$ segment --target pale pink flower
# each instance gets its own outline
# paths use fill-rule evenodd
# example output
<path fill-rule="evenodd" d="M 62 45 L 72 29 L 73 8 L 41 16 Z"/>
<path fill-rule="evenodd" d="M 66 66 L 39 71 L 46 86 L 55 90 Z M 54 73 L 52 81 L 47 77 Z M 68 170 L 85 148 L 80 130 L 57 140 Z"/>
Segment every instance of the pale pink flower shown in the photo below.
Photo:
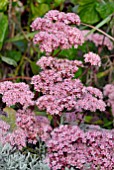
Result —
<path fill-rule="evenodd" d="M 76 48 L 84 42 L 84 38 L 83 35 L 79 29 L 75 27 L 72 27 L 71 24 L 75 24 L 79 25 L 80 23 L 80 21 L 79 16 L 73 13 L 71 13 L 65 14 L 64 12 L 60 12 L 56 10 L 51 10 L 43 17 L 45 18 L 36 18 L 34 22 L 33 22 L 31 26 L 33 31 L 36 30 L 40 31 L 35 35 L 33 41 L 35 44 L 39 44 L 40 49 L 42 52 L 46 52 L 46 54 L 50 54 L 53 51 L 59 48 L 62 49 L 68 49 L 72 47 L 73 46 Z"/>
<path fill-rule="evenodd" d="M 17 104 L 15 103 L 19 103 L 25 108 L 31 105 L 34 105 L 34 101 L 32 100 L 34 96 L 34 94 L 30 91 L 29 87 L 30 86 L 22 82 L 20 83 L 13 83 L 9 81 L 5 81 L 7 82 L 1 82 L 0 85 L 0 92 L 3 96 L 2 95 L 2 100 L 5 104 L 6 103 L 7 106 L 11 106 Z"/>
<path fill-rule="evenodd" d="M 113 44 L 111 40 L 107 37 L 101 34 L 97 33 L 93 33 L 88 35 L 87 34 L 89 34 L 87 33 L 91 30 L 82 30 L 83 35 L 85 36 L 86 34 L 87 36 L 85 38 L 85 40 L 88 40 L 93 42 L 93 44 L 94 42 L 96 46 L 105 46 L 109 49 L 107 50 L 112 50 L 113 48 Z"/>
<path fill-rule="evenodd" d="M 112 135 L 112 132 L 109 132 L 106 130 L 99 131 L 99 129 L 91 130 L 86 131 L 88 132 L 83 132 L 80 128 L 76 126 L 66 125 L 62 125 L 52 131 L 51 135 L 51 139 L 46 143 L 47 147 L 47 161 L 50 166 L 52 170 L 58 170 L 58 168 L 65 170 L 65 167 L 71 168 L 69 167 L 77 168 L 81 170 L 85 170 L 86 168 L 94 170 L 97 168 L 108 170 L 113 170 L 114 166 L 114 139 Z"/>
<path fill-rule="evenodd" d="M 94 66 L 99 66 L 100 68 L 101 64 L 101 61 L 100 56 L 92 52 L 90 52 L 84 55 L 85 60 L 84 58 L 84 61 L 87 63 L 89 63 Z"/>

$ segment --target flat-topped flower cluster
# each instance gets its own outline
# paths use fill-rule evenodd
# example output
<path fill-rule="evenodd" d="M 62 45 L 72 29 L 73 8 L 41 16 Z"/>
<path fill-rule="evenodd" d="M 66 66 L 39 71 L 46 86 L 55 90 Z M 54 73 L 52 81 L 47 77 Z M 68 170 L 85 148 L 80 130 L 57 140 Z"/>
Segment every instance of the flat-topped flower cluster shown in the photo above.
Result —
<path fill-rule="evenodd" d="M 61 169 L 65 170 L 65 167 L 71 168 L 69 167 L 74 167 L 81 170 L 89 169 L 94 170 L 100 169 L 101 170 L 113 170 L 114 166 L 114 134 L 105 130 L 96 129 L 93 130 L 91 129 L 84 133 L 80 128 L 76 126 L 62 125 L 61 126 L 57 128 L 51 133 L 52 139 L 47 142 L 48 150 L 47 157 L 47 161 L 52 169 L 55 170 Z"/>
<path fill-rule="evenodd" d="M 79 79 L 71 79 L 74 77 L 74 73 L 77 71 L 79 66 L 83 66 L 81 62 L 76 60 L 74 61 L 70 61 L 66 59 L 56 59 L 52 57 L 42 57 L 37 63 L 43 70 L 39 75 L 33 76 L 32 80 L 32 84 L 34 84 L 35 91 L 42 92 L 43 96 L 39 97 L 37 101 L 36 100 L 36 104 L 40 110 L 46 110 L 47 112 L 48 113 L 52 115 L 57 114 L 61 115 L 64 110 L 70 111 L 75 110 L 76 114 L 78 112 L 83 112 L 83 110 L 89 110 L 95 112 L 98 108 L 101 112 L 105 110 L 105 104 L 102 100 L 103 97 L 101 91 L 96 88 L 91 87 L 85 87 L 81 82 Z"/>
<path fill-rule="evenodd" d="M 72 25 L 78 25 L 80 24 L 80 20 L 79 16 L 73 13 L 71 13 L 65 14 L 64 12 L 60 12 L 56 10 L 51 10 L 43 17 L 45 18 L 38 18 L 31 24 L 32 30 L 36 30 L 39 31 L 38 34 L 35 35 L 34 40 L 33 40 L 35 44 L 39 44 L 40 49 L 42 52 L 45 51 L 47 55 L 48 54 L 49 54 L 58 48 L 63 49 L 68 49 L 72 47 L 73 46 L 76 48 L 84 42 L 84 38 L 83 35 L 79 29 L 75 27 L 71 26 Z"/>

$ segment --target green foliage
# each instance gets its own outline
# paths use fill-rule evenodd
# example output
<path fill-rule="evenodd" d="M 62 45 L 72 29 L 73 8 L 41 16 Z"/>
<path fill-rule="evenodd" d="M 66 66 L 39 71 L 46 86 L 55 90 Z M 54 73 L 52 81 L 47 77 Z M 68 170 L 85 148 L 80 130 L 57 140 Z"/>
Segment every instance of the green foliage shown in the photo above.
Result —
<path fill-rule="evenodd" d="M 100 21 L 102 20 L 100 19 L 104 19 L 114 12 L 114 2 L 112 1 L 106 1 L 106 2 L 103 0 L 104 1 L 94 0 L 72 0 L 72 3 L 76 5 L 76 9 L 74 6 L 73 10 L 74 9 L 73 11 L 75 12 L 79 12 L 77 13 L 79 14 L 82 21 L 82 22 L 90 24 L 94 24 Z M 78 4 L 78 8 L 77 6 Z"/>
<path fill-rule="evenodd" d="M 107 17 L 111 14 L 114 13 L 114 2 L 106 2 L 108 3 L 103 3 L 97 4 L 96 10 L 99 12 L 101 18 L 103 18 L 103 19 Z"/>
<path fill-rule="evenodd" d="M 17 65 L 16 61 L 13 59 L 3 56 L 1 56 L 2 61 L 10 65 L 12 65 L 16 67 Z"/>
<path fill-rule="evenodd" d="M 34 75 L 38 74 L 39 70 L 40 72 L 40 67 L 36 65 L 36 62 L 31 61 L 30 64 L 31 69 Z"/>
<path fill-rule="evenodd" d="M 79 68 L 77 72 L 75 74 L 75 78 L 77 78 L 82 75 L 82 68 Z"/>
<path fill-rule="evenodd" d="M 8 3 L 8 0 L 0 0 L 0 11 L 5 11 Z"/>
<path fill-rule="evenodd" d="M 6 33 L 8 26 L 8 19 L 6 15 L 3 14 L 5 13 L 0 13 L 0 51 L 3 45 L 4 39 L 5 39 Z"/>
<path fill-rule="evenodd" d="M 29 4 L 31 5 L 31 10 L 33 19 L 34 19 L 38 16 L 43 16 L 48 10 L 49 12 L 49 5 L 47 4 L 41 3 L 37 5 L 39 6 L 34 6 L 34 4 L 33 3 Z"/>
<path fill-rule="evenodd" d="M 91 24 L 98 23 L 96 22 L 100 21 L 100 18 L 98 12 L 96 10 L 96 6 L 98 2 L 95 0 L 80 0 L 79 3 L 79 5 L 78 12 L 82 21 L 83 22 Z"/>
<path fill-rule="evenodd" d="M 7 51 L 7 57 L 11 59 L 15 60 L 15 62 L 19 62 L 21 58 L 21 52 L 19 51 L 13 50 L 9 50 L 11 51 Z"/>

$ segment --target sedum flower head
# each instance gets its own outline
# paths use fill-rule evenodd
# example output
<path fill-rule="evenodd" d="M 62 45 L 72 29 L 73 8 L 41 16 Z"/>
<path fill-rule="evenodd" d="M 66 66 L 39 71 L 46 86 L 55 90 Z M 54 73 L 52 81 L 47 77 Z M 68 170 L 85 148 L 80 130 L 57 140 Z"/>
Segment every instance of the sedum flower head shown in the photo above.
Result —
<path fill-rule="evenodd" d="M 104 37 L 104 35 L 97 33 L 93 33 L 88 35 L 87 36 L 88 32 L 91 32 L 88 30 L 82 30 L 82 32 L 84 36 L 87 35 L 86 38 L 84 39 L 87 40 L 91 41 L 97 46 L 102 46 L 103 45 L 107 47 L 109 49 L 107 50 L 112 50 L 113 49 L 113 45 L 112 41 L 109 41 L 111 40 L 107 37 Z"/>
<path fill-rule="evenodd" d="M 100 68 L 101 64 L 101 61 L 100 56 L 92 52 L 90 52 L 84 55 L 84 61 L 87 63 L 89 63 L 94 66 L 99 66 Z"/>
<path fill-rule="evenodd" d="M 69 13 L 65 14 L 64 12 L 60 12 L 56 10 L 51 10 L 43 17 L 45 18 L 36 18 L 34 22 L 33 22 L 31 26 L 33 31 L 36 30 L 40 31 L 35 35 L 33 40 L 35 44 L 39 44 L 40 49 L 42 52 L 46 52 L 46 54 L 50 54 L 53 51 L 58 48 L 63 49 L 68 49 L 72 47 L 73 46 L 76 48 L 84 42 L 84 38 L 83 35 L 79 29 L 75 27 L 72 27 L 71 24 L 75 24 L 79 25 L 80 23 L 80 21 L 79 16 L 73 13 Z"/>
<path fill-rule="evenodd" d="M 48 120 L 46 117 L 40 116 L 35 116 L 35 113 L 29 109 L 25 110 L 27 111 L 23 110 L 18 110 L 16 115 L 16 119 L 17 127 L 21 128 L 25 132 L 27 137 L 27 141 L 28 143 L 32 143 L 36 144 L 37 143 L 39 138 L 40 138 L 44 141 L 45 141 L 49 138 L 49 134 L 51 131 L 52 130 Z"/>
<path fill-rule="evenodd" d="M 0 85 L 0 94 L 4 95 L 2 96 L 2 100 L 5 104 L 6 103 L 7 106 L 16 105 L 14 104 L 19 103 L 25 108 L 26 108 L 31 105 L 34 105 L 34 103 L 32 99 L 33 99 L 34 95 L 30 90 L 29 87 L 30 86 L 22 82 L 20 83 L 13 83 L 9 81 L 4 81 L 6 82 L 1 82 Z"/>
<path fill-rule="evenodd" d="M 61 126 L 55 129 L 54 130 L 51 134 L 51 138 L 47 143 L 47 161 L 49 164 L 52 170 L 56 170 L 60 169 L 64 170 L 66 166 L 67 167 L 69 168 L 73 167 L 81 170 L 85 170 L 86 168 L 90 169 L 95 170 L 99 168 L 102 170 L 113 170 L 114 166 L 114 137 L 111 132 L 107 132 L 106 130 L 100 131 L 96 129 L 97 130 L 88 130 L 88 132 L 83 132 L 79 127 L 75 126 L 65 125 L 61 125 Z"/>
<path fill-rule="evenodd" d="M 72 61 L 56 59 L 49 57 L 50 58 L 43 57 L 37 62 L 38 66 L 39 64 L 43 70 L 44 71 L 41 71 L 39 75 L 37 75 L 33 76 L 32 81 L 31 83 L 35 85 L 34 86 L 35 90 L 42 93 L 43 95 L 37 99 L 36 104 L 40 110 L 46 110 L 46 112 L 52 115 L 56 114 L 61 115 L 63 111 L 70 111 L 74 110 L 76 112 L 81 112 L 84 110 L 89 110 L 95 112 L 98 108 L 101 112 L 105 110 L 105 104 L 102 99 L 103 98 L 102 93 L 101 91 L 96 88 L 91 87 L 85 87 L 81 82 L 79 79 L 73 79 L 74 74 L 79 66 L 83 66 L 81 62 L 77 61 Z"/>

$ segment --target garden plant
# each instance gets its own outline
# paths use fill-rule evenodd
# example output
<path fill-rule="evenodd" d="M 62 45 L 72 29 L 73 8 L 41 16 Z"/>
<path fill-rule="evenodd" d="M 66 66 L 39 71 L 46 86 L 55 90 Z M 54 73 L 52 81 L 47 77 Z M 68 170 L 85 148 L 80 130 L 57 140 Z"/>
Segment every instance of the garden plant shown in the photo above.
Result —
<path fill-rule="evenodd" d="M 55 9 L 45 11 L 42 17 L 34 17 L 34 21 L 30 25 L 33 37 L 33 45 L 29 39 L 30 51 L 32 46 L 32 51 L 27 52 L 28 58 L 25 51 L 21 59 L 15 61 L 15 58 L 1 57 L 2 62 L 9 63 L 17 67 L 11 74 L 0 80 L 0 98 L 1 102 L 0 119 L 0 168 L 4 170 L 11 170 L 15 169 L 24 170 L 39 170 L 37 169 L 47 170 L 114 170 L 114 84 L 114 72 L 113 37 L 100 29 L 100 25 L 92 27 L 88 24 L 93 24 L 98 22 L 100 18 L 96 16 L 96 20 L 92 23 L 91 20 L 86 23 L 86 19 L 82 17 L 83 11 L 84 1 L 80 0 L 83 3 L 79 3 L 79 15 L 74 12 L 65 12 Z M 7 40 L 5 48 L 12 48 Z M 113 12 L 108 14 L 108 19 L 113 18 Z M 18 72 L 23 73 L 25 69 L 26 75 L 19 75 Z M 37 61 L 30 59 L 30 53 Z M 101 7 L 97 5 L 97 12 L 99 12 Z M 101 25 L 106 24 L 104 19 L 101 23 Z M 93 30 L 92 31 L 86 27 L 89 25 Z M 24 66 L 24 59 L 28 62 Z M 69 6 L 69 9 L 71 4 L 75 4 L 74 0 Z M 85 24 L 81 23 L 81 18 L 85 23 Z M 37 52 L 39 53 L 37 59 L 36 58 Z M 25 38 L 29 38 L 24 33 Z"/>

